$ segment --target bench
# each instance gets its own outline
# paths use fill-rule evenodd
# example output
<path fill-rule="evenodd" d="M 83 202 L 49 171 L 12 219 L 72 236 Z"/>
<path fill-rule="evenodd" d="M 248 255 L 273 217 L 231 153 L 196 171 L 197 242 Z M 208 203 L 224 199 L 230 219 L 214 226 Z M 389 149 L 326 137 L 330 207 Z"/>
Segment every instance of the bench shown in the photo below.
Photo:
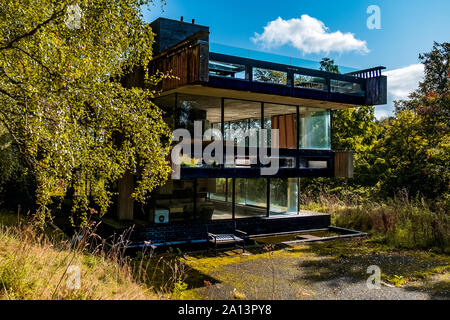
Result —
<path fill-rule="evenodd" d="M 233 233 L 228 233 L 218 234 L 212 233 L 207 231 L 208 239 L 208 243 L 214 245 L 215 253 L 217 257 L 218 246 L 223 245 L 228 245 L 232 244 L 236 247 L 242 248 L 244 254 L 245 250 L 245 240 L 248 236 L 246 232 L 237 229 L 235 224 Z M 207 230 L 209 228 L 206 226 Z"/>

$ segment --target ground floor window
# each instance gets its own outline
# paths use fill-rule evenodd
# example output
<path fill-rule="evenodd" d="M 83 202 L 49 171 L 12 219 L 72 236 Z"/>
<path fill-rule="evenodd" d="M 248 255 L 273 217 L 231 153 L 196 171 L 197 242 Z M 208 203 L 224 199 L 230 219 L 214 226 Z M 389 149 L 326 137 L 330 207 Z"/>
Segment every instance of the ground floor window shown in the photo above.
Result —
<path fill-rule="evenodd" d="M 154 210 L 153 219 L 166 213 L 167 219 L 163 221 L 153 221 L 156 223 L 175 222 L 195 220 L 208 221 L 213 220 L 234 219 L 287 215 L 295 215 L 299 214 L 298 207 L 299 178 L 254 178 L 250 179 L 244 178 L 203 178 L 205 179 L 169 180 L 153 197 Z"/>
<path fill-rule="evenodd" d="M 236 179 L 235 186 L 235 218 L 246 218 L 267 216 L 267 179 L 263 178 L 243 179 Z"/>
<path fill-rule="evenodd" d="M 298 194 L 299 178 L 278 178 L 276 179 L 270 179 L 270 215 L 294 215 L 298 214 Z"/>

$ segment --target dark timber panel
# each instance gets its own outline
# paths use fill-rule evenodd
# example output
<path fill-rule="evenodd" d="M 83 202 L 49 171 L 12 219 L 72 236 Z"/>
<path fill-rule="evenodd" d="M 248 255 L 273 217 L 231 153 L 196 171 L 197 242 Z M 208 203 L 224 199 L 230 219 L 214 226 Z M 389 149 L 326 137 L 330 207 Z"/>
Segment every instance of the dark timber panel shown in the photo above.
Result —
<path fill-rule="evenodd" d="M 131 243 L 130 246 L 136 246 L 143 245 L 145 241 L 155 244 L 160 244 L 174 242 L 205 241 L 207 238 L 207 232 L 218 233 L 229 233 L 233 231 L 235 226 L 233 220 L 215 220 L 213 221 L 193 221 L 154 225 L 149 227 L 139 228 L 132 232 L 130 239 Z M 284 232 L 292 232 L 328 228 L 331 224 L 330 219 L 330 215 L 324 214 L 313 214 L 309 215 L 304 215 L 280 217 L 266 217 L 256 218 L 236 219 L 236 227 L 240 230 L 247 232 L 250 236 L 254 236 Z"/>
<path fill-rule="evenodd" d="M 199 25 L 175 20 L 163 18 L 159 18 L 150 24 L 152 31 L 156 34 L 154 43 L 153 48 L 153 54 L 157 55 L 181 42 L 186 39 L 198 32 L 201 31 L 209 33 L 209 27 Z M 208 42 L 210 38 L 206 35 L 200 39 L 207 42 Z"/>
<path fill-rule="evenodd" d="M 367 83 L 366 85 L 367 89 L 366 102 L 367 105 L 378 105 L 387 104 L 387 76 L 379 76 L 378 77 L 372 78 L 367 79 Z"/>
<path fill-rule="evenodd" d="M 173 52 L 166 52 L 157 57 L 150 63 L 150 73 L 155 74 L 158 72 L 168 73 L 175 77 L 163 79 L 160 83 L 158 89 L 165 91 L 173 89 L 185 85 L 207 80 L 204 71 L 207 66 L 207 62 L 206 58 L 208 50 L 208 45 L 200 43 L 196 43 L 196 40 L 181 43 L 179 50 Z"/>

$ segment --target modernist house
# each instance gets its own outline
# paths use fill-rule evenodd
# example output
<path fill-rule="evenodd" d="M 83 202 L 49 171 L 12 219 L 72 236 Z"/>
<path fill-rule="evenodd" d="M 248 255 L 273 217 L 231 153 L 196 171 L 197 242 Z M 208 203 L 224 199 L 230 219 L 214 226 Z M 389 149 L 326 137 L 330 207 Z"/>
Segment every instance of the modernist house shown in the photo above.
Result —
<path fill-rule="evenodd" d="M 140 210 L 119 203 L 119 219 L 138 219 L 147 221 L 149 225 L 137 232 L 137 239 L 161 243 L 192 241 L 203 241 L 205 227 L 214 229 L 238 227 L 256 235 L 274 232 L 291 232 L 296 230 L 319 229 L 330 225 L 329 215 L 302 212 L 299 201 L 300 181 L 301 177 L 352 177 L 352 152 L 331 150 L 331 110 L 350 108 L 363 105 L 378 105 L 387 103 L 387 78 L 381 75 L 382 67 L 340 74 L 324 72 L 312 67 L 308 69 L 293 59 L 254 52 L 215 52 L 210 47 L 208 27 L 181 21 L 159 18 L 151 24 L 156 37 L 153 59 L 149 67 L 152 72 L 172 72 L 178 79 L 165 79 L 159 84 L 160 96 L 153 102 L 165 111 L 165 120 L 173 129 L 183 128 L 194 134 L 194 123 L 199 120 L 203 130 L 217 129 L 235 152 L 232 157 L 225 153 L 225 163 L 206 163 L 201 153 L 183 155 L 181 166 L 174 168 L 177 172 L 176 176 L 155 192 L 148 206 Z M 264 145 L 272 155 L 271 133 L 278 129 L 278 155 L 279 169 L 275 175 L 263 176 L 260 169 L 264 166 L 257 151 Z M 266 129 L 269 135 L 264 139 L 258 136 L 256 142 L 247 136 L 227 138 L 227 129 Z M 143 83 L 142 75 L 138 73 L 127 79 L 127 85 L 138 85 Z M 201 137 L 201 145 L 203 149 L 212 141 L 212 137 Z M 183 139 L 183 144 L 193 144 L 194 140 Z"/>

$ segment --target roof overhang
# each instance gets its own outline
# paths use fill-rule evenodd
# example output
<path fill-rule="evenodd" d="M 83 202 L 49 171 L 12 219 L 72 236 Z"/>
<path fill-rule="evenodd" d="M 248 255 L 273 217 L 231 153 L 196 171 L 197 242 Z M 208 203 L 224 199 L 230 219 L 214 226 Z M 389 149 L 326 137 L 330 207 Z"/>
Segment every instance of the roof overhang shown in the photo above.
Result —
<path fill-rule="evenodd" d="M 175 93 L 204 96 L 220 98 L 234 99 L 259 102 L 288 105 L 335 110 L 339 110 L 358 107 L 358 105 L 341 103 L 336 102 L 315 100 L 316 99 L 299 98 L 287 96 L 282 96 L 270 94 L 252 92 L 227 89 L 210 87 L 205 85 L 186 85 L 188 86 L 179 87 L 175 89 L 161 93 L 161 96 L 166 96 Z"/>

